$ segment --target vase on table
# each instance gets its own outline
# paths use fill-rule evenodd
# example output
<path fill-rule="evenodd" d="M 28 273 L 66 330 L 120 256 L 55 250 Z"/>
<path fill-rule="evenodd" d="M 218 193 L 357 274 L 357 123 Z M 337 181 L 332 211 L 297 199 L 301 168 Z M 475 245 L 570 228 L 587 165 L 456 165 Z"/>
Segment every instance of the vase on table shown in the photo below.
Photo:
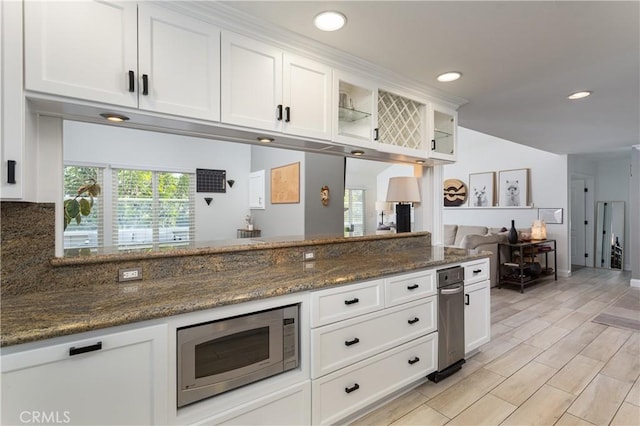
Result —
<path fill-rule="evenodd" d="M 513 219 L 511 222 L 511 227 L 508 233 L 508 242 L 512 244 L 514 244 L 518 242 L 518 233 L 515 227 L 515 222 Z"/>

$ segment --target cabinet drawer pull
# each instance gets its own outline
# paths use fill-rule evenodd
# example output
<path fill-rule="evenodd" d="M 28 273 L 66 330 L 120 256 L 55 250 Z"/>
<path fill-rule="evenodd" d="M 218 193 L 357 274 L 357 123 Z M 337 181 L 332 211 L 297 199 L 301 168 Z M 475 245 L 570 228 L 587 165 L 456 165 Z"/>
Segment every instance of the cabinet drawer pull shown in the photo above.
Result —
<path fill-rule="evenodd" d="M 148 95 L 148 79 L 149 79 L 147 74 L 143 74 L 142 78 L 143 80 L 143 88 L 142 95 Z"/>
<path fill-rule="evenodd" d="M 286 106 L 284 110 L 285 114 L 284 122 L 290 122 L 290 107 Z"/>
<path fill-rule="evenodd" d="M 279 121 L 281 121 L 283 117 L 283 107 L 280 103 L 278 106 L 277 104 L 277 108 L 276 119 Z"/>
<path fill-rule="evenodd" d="M 470 303 L 470 296 L 469 294 L 465 294 L 465 305 L 469 305 Z"/>
<path fill-rule="evenodd" d="M 416 356 L 412 359 L 408 360 L 408 362 L 411 366 L 412 365 L 420 361 L 420 358 Z"/>
<path fill-rule="evenodd" d="M 414 290 L 420 287 L 419 286 L 418 284 L 417 284 L 407 285 L 407 290 Z"/>
<path fill-rule="evenodd" d="M 482 269 L 476 269 L 478 270 L 473 270 L 473 274 L 477 274 L 482 272 Z"/>
<path fill-rule="evenodd" d="M 359 389 L 361 387 L 356 383 L 351 387 L 347 387 L 346 386 L 345 391 L 347 394 L 355 391 Z"/>
<path fill-rule="evenodd" d="M 101 350 L 102 348 L 102 342 L 98 342 L 95 344 L 77 348 L 72 346 L 69 350 L 69 356 L 72 356 L 84 353 Z"/>
<path fill-rule="evenodd" d="M 7 160 L 7 174 L 8 172 L 7 179 L 7 183 L 10 184 L 16 184 L 16 178 L 15 174 L 16 166 L 16 161 L 14 160 Z"/>
<path fill-rule="evenodd" d="M 412 318 L 414 319 L 409 319 L 407 323 L 411 325 L 416 323 L 419 322 L 419 318 L 417 317 Z"/>
<path fill-rule="evenodd" d="M 359 303 L 359 299 L 357 297 L 350 300 L 345 300 L 344 303 L 346 305 L 350 305 L 354 304 Z"/>
<path fill-rule="evenodd" d="M 434 150 L 436 149 L 436 140 L 434 139 L 432 139 L 431 144 L 431 149 Z"/>
<path fill-rule="evenodd" d="M 129 71 L 128 72 L 129 86 L 128 91 L 130 92 L 134 92 L 135 90 L 135 78 L 134 71 L 131 70 Z"/>
<path fill-rule="evenodd" d="M 345 341 L 345 346 L 351 346 L 360 342 L 361 341 L 357 338 L 353 338 L 355 339 L 349 341 Z"/>

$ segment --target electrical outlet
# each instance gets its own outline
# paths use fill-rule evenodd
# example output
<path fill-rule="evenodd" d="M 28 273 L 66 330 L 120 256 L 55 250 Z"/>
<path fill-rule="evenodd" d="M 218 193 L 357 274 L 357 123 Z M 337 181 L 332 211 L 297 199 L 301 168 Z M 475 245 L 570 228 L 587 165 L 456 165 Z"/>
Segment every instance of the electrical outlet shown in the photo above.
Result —
<path fill-rule="evenodd" d="M 315 260 L 315 253 L 313 252 L 305 252 L 303 256 L 303 261 Z"/>
<path fill-rule="evenodd" d="M 118 281 L 123 282 L 137 280 L 142 280 L 142 267 L 133 267 L 135 268 L 119 269 L 118 272 Z"/>

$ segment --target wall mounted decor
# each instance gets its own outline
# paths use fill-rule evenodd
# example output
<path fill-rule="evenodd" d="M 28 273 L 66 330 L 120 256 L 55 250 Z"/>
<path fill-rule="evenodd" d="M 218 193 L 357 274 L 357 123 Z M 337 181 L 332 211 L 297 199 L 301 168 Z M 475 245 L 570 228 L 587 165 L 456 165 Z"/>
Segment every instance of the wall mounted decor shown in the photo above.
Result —
<path fill-rule="evenodd" d="M 494 205 L 495 197 L 495 172 L 485 172 L 483 173 L 474 173 L 469 175 L 469 207 L 490 207 Z"/>
<path fill-rule="evenodd" d="M 563 224 L 563 208 L 539 208 L 538 211 L 538 219 L 543 221 L 547 224 Z"/>
<path fill-rule="evenodd" d="M 444 198 L 444 207 L 451 207 L 460 206 L 466 202 L 467 196 L 467 188 L 464 182 L 458 179 L 446 179 L 443 184 Z"/>
<path fill-rule="evenodd" d="M 207 205 L 209 206 L 211 203 L 213 199 L 214 198 L 209 197 L 205 197 L 204 199 Z"/>
<path fill-rule="evenodd" d="M 271 169 L 271 203 L 274 204 L 300 203 L 300 162 L 295 163 Z"/>
<path fill-rule="evenodd" d="M 222 193 L 226 193 L 226 170 L 202 169 L 196 169 L 196 192 Z"/>
<path fill-rule="evenodd" d="M 524 207 L 528 205 L 528 187 L 529 169 L 517 169 L 515 170 L 505 170 L 499 172 L 499 206 L 504 207 Z"/>
<path fill-rule="evenodd" d="M 323 206 L 327 206 L 329 205 L 330 195 L 330 191 L 328 186 L 324 185 L 321 189 L 320 194 L 321 201 Z"/>

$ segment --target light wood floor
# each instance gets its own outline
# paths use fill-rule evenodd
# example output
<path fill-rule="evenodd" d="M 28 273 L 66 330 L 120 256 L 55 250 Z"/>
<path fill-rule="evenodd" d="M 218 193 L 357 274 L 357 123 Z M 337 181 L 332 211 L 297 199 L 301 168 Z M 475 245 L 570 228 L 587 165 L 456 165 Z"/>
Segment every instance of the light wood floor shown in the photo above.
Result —
<path fill-rule="evenodd" d="M 522 294 L 514 289 L 492 289 L 492 341 L 480 348 L 480 353 L 468 359 L 462 370 L 437 384 L 428 382 L 356 421 L 354 425 L 599 425 L 640 425 L 640 333 L 590 322 L 598 313 L 626 293 L 637 295 L 637 290 L 629 288 L 629 274 L 586 268 L 578 271 L 571 277 L 532 285 Z"/>

